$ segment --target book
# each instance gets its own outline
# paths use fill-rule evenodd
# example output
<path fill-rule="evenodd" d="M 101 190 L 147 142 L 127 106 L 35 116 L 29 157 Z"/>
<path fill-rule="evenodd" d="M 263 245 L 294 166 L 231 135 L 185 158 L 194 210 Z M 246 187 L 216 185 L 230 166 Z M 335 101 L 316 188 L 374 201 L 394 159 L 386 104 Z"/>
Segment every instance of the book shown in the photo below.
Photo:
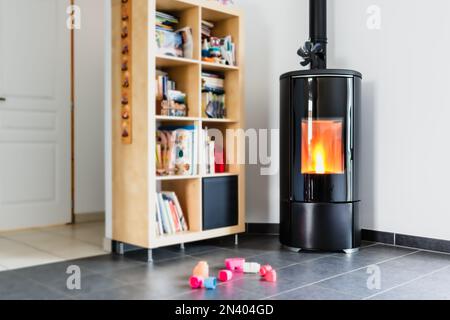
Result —
<path fill-rule="evenodd" d="M 164 232 L 162 218 L 161 213 L 160 202 L 158 198 L 158 194 L 156 194 L 156 215 L 157 229 L 157 233 L 158 235 L 162 235 L 166 232 Z"/>
<path fill-rule="evenodd" d="M 193 167 L 194 163 L 193 152 L 193 133 L 191 130 L 179 129 L 176 132 L 176 142 L 175 146 L 176 150 L 175 168 L 175 174 L 183 176 L 193 175 Z"/>
<path fill-rule="evenodd" d="M 167 90 L 167 94 L 161 104 L 161 115 L 165 116 L 182 117 L 188 116 L 187 115 L 186 94 L 180 91 L 170 89 Z M 172 84 L 171 87 L 175 87 Z"/>
<path fill-rule="evenodd" d="M 202 72 L 202 91 L 205 92 L 213 92 L 217 94 L 224 94 L 225 92 L 224 88 L 225 86 L 225 77 L 221 75 L 217 74 L 208 73 Z"/>
<path fill-rule="evenodd" d="M 178 215 L 179 219 L 182 229 L 182 231 L 187 231 L 189 230 L 187 222 L 182 210 L 177 196 L 175 192 L 171 192 L 170 195 L 174 201 Z"/>
<path fill-rule="evenodd" d="M 226 98 L 225 94 L 217 94 L 213 92 L 202 92 L 202 103 L 205 114 L 208 118 L 219 119 L 225 119 L 226 115 L 225 98 Z"/>
<path fill-rule="evenodd" d="M 215 141 L 210 138 L 209 137 L 208 150 L 208 154 L 209 160 L 208 158 L 209 166 L 209 174 L 213 175 L 216 173 L 215 168 Z"/>
<path fill-rule="evenodd" d="M 181 232 L 182 230 L 178 215 L 174 204 L 173 200 L 169 198 L 167 201 L 169 211 L 170 211 L 172 219 L 175 229 L 176 232 Z"/>
<path fill-rule="evenodd" d="M 225 87 L 225 77 L 221 74 L 214 73 L 202 72 L 202 104 L 205 115 L 209 118 L 214 118 L 221 119 L 226 118 L 226 104 L 225 106 L 226 99 L 224 87 Z"/>
<path fill-rule="evenodd" d="M 168 228 L 170 231 L 169 235 L 170 234 L 173 234 L 177 232 L 176 228 L 175 223 L 173 220 L 173 216 L 170 207 L 169 202 L 169 198 L 163 193 L 162 192 L 161 196 L 163 200 L 164 212 L 166 216 L 166 220 L 168 221 Z"/>
<path fill-rule="evenodd" d="M 157 202 L 156 205 L 156 211 L 157 234 L 162 235 L 168 234 L 168 235 L 189 230 L 186 218 L 181 208 L 181 206 L 177 196 L 175 192 L 157 192 L 156 195 Z"/>
<path fill-rule="evenodd" d="M 191 27 L 188 26 L 175 30 L 176 27 L 180 22 L 178 18 L 169 14 L 158 11 L 156 13 L 155 26 L 157 53 L 161 55 L 167 55 L 177 57 L 182 57 L 192 59 L 193 57 L 194 43 L 192 31 Z"/>
<path fill-rule="evenodd" d="M 173 175 L 182 176 L 197 175 L 197 169 L 198 158 L 197 149 L 197 130 L 195 126 L 183 126 L 179 127 L 162 127 L 157 130 L 156 134 L 157 156 L 156 160 L 157 176 Z M 161 151 L 161 156 L 158 155 L 159 148 Z"/>
<path fill-rule="evenodd" d="M 170 226 L 165 206 L 164 200 L 162 194 L 158 193 L 157 195 L 158 207 L 160 212 L 161 220 L 160 220 L 162 225 L 163 233 L 166 234 L 171 234 L 172 232 L 172 230 Z"/>
<path fill-rule="evenodd" d="M 201 28 L 202 38 L 202 39 L 211 37 L 212 29 L 214 28 L 214 24 L 213 23 L 208 21 L 202 20 Z"/>
<path fill-rule="evenodd" d="M 157 54 L 161 55 L 165 55 L 177 57 L 183 57 L 183 40 L 181 35 L 175 32 L 160 28 L 156 28 L 156 38 Z"/>
<path fill-rule="evenodd" d="M 186 27 L 176 31 L 177 34 L 179 34 L 182 40 L 183 50 L 183 57 L 189 59 L 193 59 L 194 42 L 192 33 L 192 29 L 190 27 Z"/>

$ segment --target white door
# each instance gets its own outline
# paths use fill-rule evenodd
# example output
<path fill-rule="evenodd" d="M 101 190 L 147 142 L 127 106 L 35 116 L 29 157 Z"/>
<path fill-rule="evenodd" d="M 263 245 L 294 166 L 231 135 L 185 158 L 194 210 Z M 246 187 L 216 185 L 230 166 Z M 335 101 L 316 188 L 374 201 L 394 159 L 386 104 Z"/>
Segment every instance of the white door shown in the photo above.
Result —
<path fill-rule="evenodd" d="M 66 10 L 70 0 L 0 0 L 0 230 L 8 230 L 69 223 L 71 219 L 70 128 L 70 32 L 66 26 Z"/>

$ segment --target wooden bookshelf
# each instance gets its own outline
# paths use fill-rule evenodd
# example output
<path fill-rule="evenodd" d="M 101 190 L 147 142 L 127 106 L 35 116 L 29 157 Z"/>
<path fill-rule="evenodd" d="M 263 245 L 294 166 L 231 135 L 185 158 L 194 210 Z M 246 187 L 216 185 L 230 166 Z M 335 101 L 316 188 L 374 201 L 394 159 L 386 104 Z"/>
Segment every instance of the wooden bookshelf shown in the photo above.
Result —
<path fill-rule="evenodd" d="M 132 46 L 128 60 L 133 71 L 130 87 L 132 106 L 132 144 L 123 144 L 121 126 L 123 121 L 121 111 L 123 72 L 121 68 L 124 60 L 121 35 L 123 31 L 122 8 L 122 0 L 111 0 L 113 5 L 112 81 L 113 121 L 113 240 L 124 243 L 150 249 L 237 234 L 245 232 L 245 165 L 227 165 L 227 173 L 207 175 L 200 171 L 194 176 L 156 176 L 155 146 L 155 136 L 157 128 L 161 125 L 195 125 L 199 138 L 201 129 L 206 127 L 220 130 L 245 128 L 243 89 L 243 70 L 244 62 L 243 45 L 242 14 L 240 10 L 232 6 L 224 6 L 215 1 L 199 0 L 128 0 L 128 5 L 131 6 L 133 27 L 129 34 Z M 238 224 L 230 227 L 204 231 L 202 220 L 202 179 L 226 177 L 238 176 Z M 155 14 L 157 10 L 177 16 L 180 20 L 180 27 L 190 26 L 193 30 L 194 46 L 194 59 L 188 59 L 156 55 L 155 22 Z M 176 192 L 189 225 L 189 231 L 170 235 L 156 235 L 156 193 L 160 191 L 171 191 Z M 237 51 L 237 67 L 204 62 L 201 59 L 201 19 L 210 21 L 216 24 L 212 35 L 220 37 L 232 35 Z M 177 84 L 177 89 L 187 93 L 188 117 L 168 117 L 157 114 L 155 86 L 156 88 L 156 69 L 166 71 Z M 202 71 L 219 72 L 225 76 L 227 119 L 207 119 L 202 104 L 201 81 Z"/>

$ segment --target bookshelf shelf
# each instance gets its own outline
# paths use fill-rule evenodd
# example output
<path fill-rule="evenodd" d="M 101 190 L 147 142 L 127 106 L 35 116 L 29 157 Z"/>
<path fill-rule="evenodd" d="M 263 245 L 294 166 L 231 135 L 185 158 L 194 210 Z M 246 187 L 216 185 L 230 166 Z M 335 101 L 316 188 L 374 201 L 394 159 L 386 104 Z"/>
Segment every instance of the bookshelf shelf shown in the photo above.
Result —
<path fill-rule="evenodd" d="M 156 66 L 160 68 L 177 67 L 191 65 L 198 65 L 200 62 L 197 60 L 184 58 L 180 58 L 166 55 L 157 55 L 155 56 L 156 60 Z"/>
<path fill-rule="evenodd" d="M 230 119 L 219 119 L 207 118 L 203 118 L 200 120 L 204 123 L 227 123 L 231 124 L 239 122 L 238 121 Z"/>
<path fill-rule="evenodd" d="M 239 68 L 238 66 L 234 66 L 219 64 L 202 61 L 201 64 L 203 68 L 203 70 L 208 71 L 216 71 L 220 72 L 221 71 L 232 70 L 236 71 L 240 69 Z"/>
<path fill-rule="evenodd" d="M 163 116 L 157 116 L 155 117 L 156 121 L 165 122 L 192 122 L 199 121 L 199 118 L 195 117 L 181 117 Z"/>
<path fill-rule="evenodd" d="M 131 6 L 133 27 L 130 33 L 133 44 L 133 49 L 128 58 L 134 71 L 130 85 L 133 104 L 133 143 L 125 146 L 121 141 L 121 127 L 122 75 L 121 67 L 123 63 L 121 36 L 123 24 L 122 18 L 122 0 L 111 0 L 113 5 L 112 28 L 112 67 L 113 135 L 112 139 L 113 159 L 113 240 L 149 249 L 237 234 L 245 232 L 245 166 L 232 164 L 225 166 L 226 173 L 212 174 L 203 174 L 202 166 L 198 165 L 197 174 L 190 176 L 158 176 L 156 172 L 156 133 L 159 128 L 175 126 L 191 127 L 196 145 L 194 152 L 200 161 L 201 147 L 201 134 L 205 128 L 217 129 L 224 133 L 227 129 L 238 129 L 245 128 L 245 117 L 243 89 L 243 71 L 244 63 L 242 31 L 243 24 L 241 11 L 233 6 L 224 6 L 217 2 L 204 0 L 128 0 L 127 5 Z M 204 198 L 205 179 L 216 179 L 217 184 L 228 177 L 237 177 L 238 217 L 238 224 L 211 230 L 203 230 Z M 192 59 L 156 54 L 156 11 L 172 15 L 180 20 L 176 28 L 191 27 L 194 44 Z M 202 38 L 202 20 L 214 22 L 213 36 L 224 37 L 230 35 L 236 46 L 236 60 L 239 66 L 231 66 L 205 62 L 201 58 Z M 225 77 L 224 88 L 226 95 L 226 108 L 228 119 L 207 119 L 202 104 L 202 72 L 209 72 L 221 73 Z M 173 234 L 159 234 L 156 210 L 158 198 L 156 193 L 175 192 L 190 230 Z M 160 71 L 176 84 L 176 89 L 186 94 L 187 117 L 161 116 L 161 96 L 157 97 L 157 71 Z"/>
<path fill-rule="evenodd" d="M 174 181 L 187 180 L 191 180 L 198 179 L 201 177 L 197 175 L 194 176 L 160 176 L 156 177 L 156 181 Z"/>

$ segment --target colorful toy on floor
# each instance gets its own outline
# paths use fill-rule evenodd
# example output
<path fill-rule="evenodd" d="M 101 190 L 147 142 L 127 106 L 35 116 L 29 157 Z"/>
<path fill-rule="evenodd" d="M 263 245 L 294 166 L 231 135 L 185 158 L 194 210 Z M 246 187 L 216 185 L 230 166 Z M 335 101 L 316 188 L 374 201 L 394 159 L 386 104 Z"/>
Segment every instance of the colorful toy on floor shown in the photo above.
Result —
<path fill-rule="evenodd" d="M 195 267 L 193 270 L 193 276 L 201 277 L 204 279 L 210 278 L 209 277 L 209 266 L 207 262 L 205 261 L 200 261 Z"/>
<path fill-rule="evenodd" d="M 209 264 L 205 261 L 200 262 L 193 268 L 193 275 L 190 277 L 189 282 L 192 289 L 196 289 L 205 288 L 209 290 L 215 290 L 217 287 L 217 280 L 224 282 L 230 281 L 233 277 L 233 271 L 248 274 L 260 274 L 265 281 L 273 283 L 277 282 L 277 272 L 269 265 L 261 265 L 255 262 L 245 262 L 245 258 L 230 258 L 225 260 L 226 269 L 220 270 L 218 274 L 218 278 L 214 277 L 209 277 Z"/>
<path fill-rule="evenodd" d="M 269 271 L 268 271 L 264 278 L 267 282 L 271 282 L 273 283 L 277 282 L 277 274 L 275 270 L 271 270 Z"/>
<path fill-rule="evenodd" d="M 204 279 L 203 277 L 195 276 L 191 276 L 189 280 L 191 288 L 194 289 L 199 289 L 203 287 L 204 283 Z"/>
<path fill-rule="evenodd" d="M 209 290 L 215 290 L 217 286 L 217 278 L 213 277 L 210 277 L 204 280 L 204 287 Z"/>
<path fill-rule="evenodd" d="M 260 272 L 261 267 L 259 263 L 251 262 L 247 263 L 244 263 L 244 265 L 243 269 L 244 273 L 251 274 L 256 274 Z"/>
<path fill-rule="evenodd" d="M 244 272 L 244 269 L 245 259 L 241 258 L 230 258 L 225 260 L 225 266 L 228 270 L 236 272 Z"/>
<path fill-rule="evenodd" d="M 233 276 L 233 273 L 229 270 L 222 270 L 220 271 L 219 272 L 218 277 L 221 282 L 226 282 L 231 280 Z"/>
<path fill-rule="evenodd" d="M 265 277 L 268 272 L 274 269 L 269 265 L 264 265 L 263 267 L 262 265 L 259 272 L 262 277 Z"/>

